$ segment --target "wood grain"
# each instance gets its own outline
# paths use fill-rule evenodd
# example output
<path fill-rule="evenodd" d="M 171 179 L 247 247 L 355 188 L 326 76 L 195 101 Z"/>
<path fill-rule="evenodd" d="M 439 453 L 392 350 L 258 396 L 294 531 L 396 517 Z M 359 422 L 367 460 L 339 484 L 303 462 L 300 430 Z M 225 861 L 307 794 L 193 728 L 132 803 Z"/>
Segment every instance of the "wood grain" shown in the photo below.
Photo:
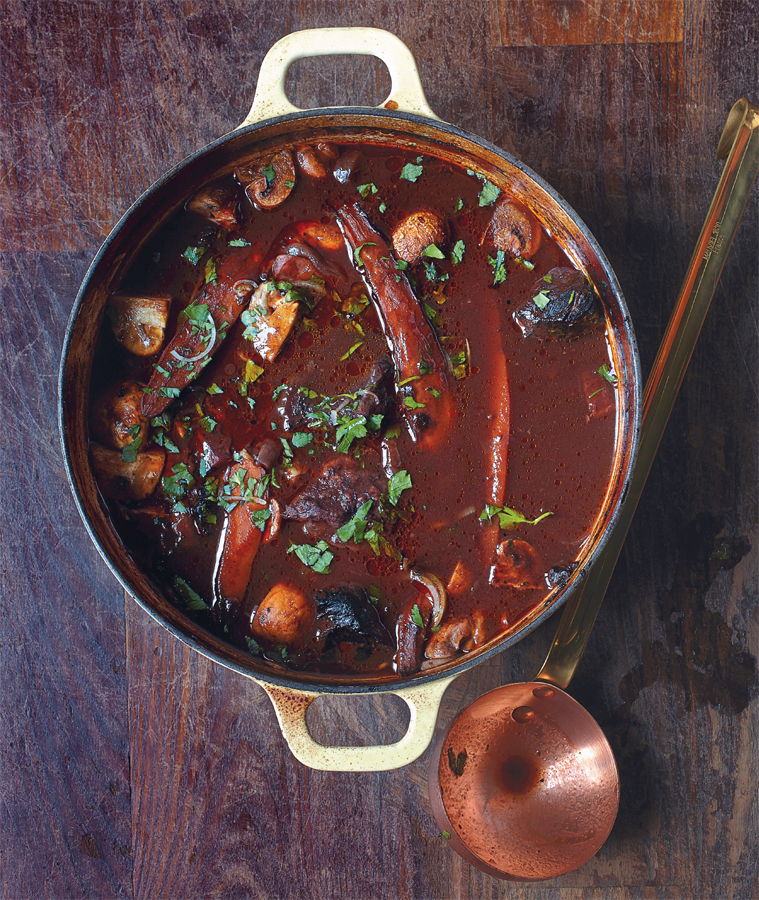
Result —
<path fill-rule="evenodd" d="M 390 29 L 412 48 L 431 107 L 442 117 L 515 153 L 559 191 L 589 225 L 615 269 L 635 322 L 645 372 L 650 366 L 721 168 L 713 152 L 728 109 L 741 94 L 759 103 L 759 5 L 756 0 L 589 1 L 373 0 L 356 7 L 330 0 L 284 0 L 276 5 L 235 0 L 128 0 L 99 3 L 0 0 L 0 404 L 0 504 L 5 516 L 0 558 L 0 897 L 29 898 L 456 898 L 658 898 L 752 898 L 759 895 L 756 747 L 759 742 L 759 478 L 759 191 L 749 204 L 582 666 L 570 690 L 607 731 L 621 775 L 621 811 L 608 843 L 590 863 L 563 878 L 537 885 L 502 883 L 471 868 L 451 852 L 433 824 L 426 792 L 428 753 L 400 772 L 359 775 L 309 771 L 288 754 L 267 697 L 256 685 L 208 661 L 172 637 L 127 597 L 94 550 L 68 491 L 56 431 L 56 378 L 65 322 L 90 259 L 110 228 L 149 184 L 188 154 L 236 126 L 248 112 L 260 61 L 279 36 L 304 27 L 361 24 Z M 376 60 L 343 58 L 300 61 L 287 78 L 289 96 L 299 105 L 381 102 L 390 86 L 386 70 Z M 392 741 L 404 727 L 404 709 L 389 697 L 379 702 L 320 701 L 310 718 L 315 735 L 326 743 Z M 553 634 L 551 623 L 453 684 L 443 701 L 438 732 L 469 702 L 500 683 L 534 677 Z"/>
<path fill-rule="evenodd" d="M 498 32 L 498 45 L 505 47 L 587 45 L 682 42 L 684 35 L 684 0 L 497 0 Z"/>

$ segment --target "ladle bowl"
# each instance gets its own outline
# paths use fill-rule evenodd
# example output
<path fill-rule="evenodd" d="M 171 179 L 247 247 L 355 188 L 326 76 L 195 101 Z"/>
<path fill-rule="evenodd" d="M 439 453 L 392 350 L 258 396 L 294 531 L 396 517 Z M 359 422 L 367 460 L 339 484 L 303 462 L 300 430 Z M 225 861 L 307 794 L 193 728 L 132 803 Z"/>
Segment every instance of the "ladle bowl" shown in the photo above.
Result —
<path fill-rule="evenodd" d="M 605 736 L 590 714 L 566 692 L 541 682 L 507 685 L 488 692 L 464 710 L 435 746 L 430 769 L 436 773 L 436 789 L 429 792 L 435 821 L 460 856 L 492 875 L 513 880 L 537 880 L 555 877 L 572 870 L 594 855 L 606 841 L 616 819 L 619 802 L 619 778 L 614 756 Z"/>
<path fill-rule="evenodd" d="M 489 874 L 512 880 L 538 880 L 559 876 L 585 863 L 600 849 L 614 825 L 619 803 L 619 779 L 612 751 L 601 728 L 584 708 L 561 689 L 569 684 L 584 651 L 694 347 L 759 167 L 759 108 L 742 98 L 731 109 L 716 154 L 727 160 L 645 389 L 638 456 L 624 504 L 603 548 L 580 587 L 567 601 L 552 646 L 535 682 L 508 685 L 489 692 L 464 710 L 438 741 L 431 762 L 429 786 L 431 809 L 440 829 L 463 858 Z"/>

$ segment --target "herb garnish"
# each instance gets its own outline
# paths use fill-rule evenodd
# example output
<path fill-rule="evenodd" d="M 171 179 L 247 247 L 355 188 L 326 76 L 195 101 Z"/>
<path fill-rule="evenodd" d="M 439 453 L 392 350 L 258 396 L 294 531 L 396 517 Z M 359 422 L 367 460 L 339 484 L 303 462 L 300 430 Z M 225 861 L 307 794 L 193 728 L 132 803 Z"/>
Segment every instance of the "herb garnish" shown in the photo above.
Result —
<path fill-rule="evenodd" d="M 367 241 L 360 244 L 354 251 L 354 258 L 356 266 L 360 268 L 364 265 L 361 259 L 360 254 L 362 249 L 366 246 L 376 246 L 376 242 Z"/>
<path fill-rule="evenodd" d="M 400 495 L 403 491 L 412 487 L 412 480 L 407 470 L 400 470 L 392 476 L 388 483 L 388 498 L 390 503 L 395 507 L 399 501 Z"/>
<path fill-rule="evenodd" d="M 553 511 L 548 511 L 532 520 L 527 519 L 522 513 L 508 507 L 497 507 L 491 504 L 486 504 L 485 510 L 480 514 L 479 519 L 486 521 L 490 520 L 494 516 L 498 516 L 499 524 L 502 529 L 508 529 L 513 527 L 518 524 L 526 524 L 533 525 L 538 523 L 545 518 L 554 514 Z"/>
<path fill-rule="evenodd" d="M 507 276 L 505 265 L 505 251 L 498 249 L 495 257 L 488 256 L 488 263 L 494 268 L 494 273 L 493 286 L 496 286 L 506 280 Z"/>
<path fill-rule="evenodd" d="M 314 546 L 307 544 L 297 545 L 291 544 L 287 551 L 288 554 L 294 552 L 304 565 L 313 569 L 314 572 L 321 574 L 328 574 L 331 561 L 334 559 L 334 554 L 329 550 L 329 546 L 323 539 Z"/>
<path fill-rule="evenodd" d="M 416 164 L 412 163 L 408 163 L 402 167 L 400 178 L 414 183 L 423 172 L 423 168 L 420 164 L 423 157 L 419 156 L 416 160 Z"/>

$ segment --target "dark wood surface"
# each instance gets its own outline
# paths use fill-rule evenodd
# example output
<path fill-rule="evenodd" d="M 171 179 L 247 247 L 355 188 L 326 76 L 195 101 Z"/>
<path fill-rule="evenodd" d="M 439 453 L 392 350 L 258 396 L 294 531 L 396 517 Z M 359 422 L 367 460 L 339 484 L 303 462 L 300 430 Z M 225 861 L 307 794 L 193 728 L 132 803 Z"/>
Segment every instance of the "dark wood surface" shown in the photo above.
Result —
<path fill-rule="evenodd" d="M 647 373 L 720 172 L 714 149 L 729 108 L 741 95 L 759 103 L 759 6 L 756 0 L 372 0 L 355 5 L 327 0 L 107 0 L 0 0 L 0 479 L 0 896 L 7 898 L 590 898 L 747 898 L 759 896 L 757 778 L 759 654 L 757 469 L 759 457 L 759 189 L 750 202 L 580 671 L 569 691 L 597 717 L 615 750 L 621 774 L 621 809 L 610 839 L 595 859 L 573 873 L 543 884 L 513 885 L 479 873 L 453 854 L 432 821 L 426 791 L 429 751 L 406 769 L 380 774 L 321 773 L 304 768 L 287 752 L 268 700 L 258 686 L 204 659 L 167 634 L 122 592 L 86 535 L 65 480 L 56 422 L 57 371 L 64 329 L 79 284 L 100 242 L 132 201 L 172 164 L 238 124 L 248 112 L 261 59 L 276 40 L 293 29 L 341 24 L 374 25 L 395 32 L 414 52 L 430 104 L 441 117 L 512 151 L 556 187 L 587 222 L 612 262 L 631 308 Z M 378 104 L 390 86 L 386 71 L 372 59 L 299 61 L 287 82 L 297 105 Z M 497 658 L 458 679 L 444 698 L 438 728 L 481 693 L 500 684 L 534 677 L 556 628 L 553 620 Z M 319 701 L 311 722 L 318 737 L 334 742 L 396 739 L 405 724 L 399 700 Z"/>

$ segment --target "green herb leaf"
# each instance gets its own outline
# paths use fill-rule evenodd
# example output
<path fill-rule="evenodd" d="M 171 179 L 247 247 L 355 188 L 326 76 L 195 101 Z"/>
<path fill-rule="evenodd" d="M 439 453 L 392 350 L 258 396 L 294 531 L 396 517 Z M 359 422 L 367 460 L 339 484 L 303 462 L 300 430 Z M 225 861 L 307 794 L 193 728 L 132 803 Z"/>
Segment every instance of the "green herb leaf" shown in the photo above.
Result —
<path fill-rule="evenodd" d="M 413 409 L 426 408 L 426 404 L 417 401 L 412 397 L 405 397 L 403 400 L 404 406 L 409 409 Z"/>
<path fill-rule="evenodd" d="M 188 611 L 199 611 L 209 609 L 209 606 L 197 592 L 192 589 L 188 583 L 179 577 L 175 577 L 174 582 L 174 586 L 177 592 L 185 603 L 185 609 Z"/>
<path fill-rule="evenodd" d="M 419 608 L 417 604 L 414 604 L 411 611 L 412 617 L 413 622 L 420 628 L 425 628 L 425 624 L 423 619 Z"/>
<path fill-rule="evenodd" d="M 314 546 L 307 544 L 297 545 L 293 544 L 288 548 L 287 553 L 294 552 L 304 565 L 313 569 L 314 572 L 321 574 L 328 574 L 331 561 L 334 559 L 334 555 L 329 549 L 329 545 L 324 541 L 320 541 Z"/>
<path fill-rule="evenodd" d="M 602 376 L 605 380 L 611 384 L 616 384 L 618 380 L 614 372 L 610 370 L 607 364 L 603 364 L 597 369 L 597 373 Z M 130 433 L 131 435 L 131 428 Z"/>
<path fill-rule="evenodd" d="M 532 298 L 536 306 L 541 310 L 545 309 L 551 301 L 550 297 L 545 291 L 541 291 Z"/>
<path fill-rule="evenodd" d="M 360 244 L 354 251 L 354 257 L 355 263 L 358 268 L 363 267 L 363 263 L 360 257 L 361 250 L 366 246 L 376 246 L 376 242 L 367 241 Z"/>
<path fill-rule="evenodd" d="M 267 189 L 270 188 L 276 179 L 276 171 L 272 164 L 268 164 L 263 167 L 262 172 L 266 180 L 267 184 Z"/>
<path fill-rule="evenodd" d="M 421 256 L 426 257 L 438 259 L 445 259 L 445 254 L 433 243 L 426 247 L 421 251 Z"/>
<path fill-rule="evenodd" d="M 313 438 L 313 434 L 309 433 L 297 432 L 292 435 L 292 442 L 295 447 L 301 448 L 312 442 Z"/>
<path fill-rule="evenodd" d="M 213 257 L 209 257 L 206 263 L 205 270 L 205 280 L 206 284 L 211 283 L 215 285 L 218 283 L 218 279 L 216 265 L 215 261 Z"/>
<path fill-rule="evenodd" d="M 370 499 L 360 506 L 352 518 L 337 530 L 337 537 L 345 544 L 352 539 L 359 544 L 364 538 L 367 524 L 366 520 L 374 501 Z"/>
<path fill-rule="evenodd" d="M 346 353 L 345 353 L 340 357 L 340 361 L 345 361 L 351 356 L 365 343 L 363 339 L 353 344 Z"/>
<path fill-rule="evenodd" d="M 250 242 L 247 241 L 242 238 L 236 238 L 229 241 L 228 245 L 232 247 L 241 247 L 250 246 Z"/>
<path fill-rule="evenodd" d="M 400 470 L 392 476 L 388 483 L 388 492 L 389 502 L 395 507 L 399 501 L 400 496 L 403 491 L 412 487 L 412 480 L 407 470 Z"/>
<path fill-rule="evenodd" d="M 527 519 L 522 513 L 508 507 L 497 507 L 491 504 L 487 504 L 484 511 L 480 514 L 479 519 L 486 521 L 490 520 L 494 516 L 498 516 L 499 524 L 502 529 L 509 529 L 518 524 L 522 524 L 535 525 L 545 518 L 554 514 L 553 511 L 548 511 L 532 520 Z"/>
<path fill-rule="evenodd" d="M 488 256 L 488 263 L 494 268 L 494 274 L 493 285 L 495 286 L 506 281 L 507 275 L 505 265 L 505 254 L 503 250 L 498 250 L 495 258 Z"/>
<path fill-rule="evenodd" d="M 212 383 L 207 389 L 206 387 L 206 392 L 211 395 L 218 394 L 223 394 L 223 389 L 219 387 L 216 383 Z"/>
<path fill-rule="evenodd" d="M 379 191 L 375 184 L 371 183 L 358 185 L 357 189 L 362 198 L 366 198 L 370 194 L 375 194 Z"/>
<path fill-rule="evenodd" d="M 478 203 L 480 207 L 491 205 L 499 196 L 501 192 L 500 188 L 486 180 L 481 191 L 478 198 Z"/>
<path fill-rule="evenodd" d="M 453 247 L 451 253 L 451 258 L 453 262 L 457 265 L 461 263 L 465 250 L 465 244 L 463 240 L 459 240 Z"/>
<path fill-rule="evenodd" d="M 420 155 L 416 160 L 416 164 L 408 163 L 403 167 L 400 174 L 400 178 L 414 183 L 423 172 L 423 167 L 418 163 L 421 163 L 422 158 Z"/>
<path fill-rule="evenodd" d="M 194 265 L 198 263 L 206 251 L 206 248 L 201 246 L 188 246 L 182 254 L 182 257 L 186 259 Z"/>

